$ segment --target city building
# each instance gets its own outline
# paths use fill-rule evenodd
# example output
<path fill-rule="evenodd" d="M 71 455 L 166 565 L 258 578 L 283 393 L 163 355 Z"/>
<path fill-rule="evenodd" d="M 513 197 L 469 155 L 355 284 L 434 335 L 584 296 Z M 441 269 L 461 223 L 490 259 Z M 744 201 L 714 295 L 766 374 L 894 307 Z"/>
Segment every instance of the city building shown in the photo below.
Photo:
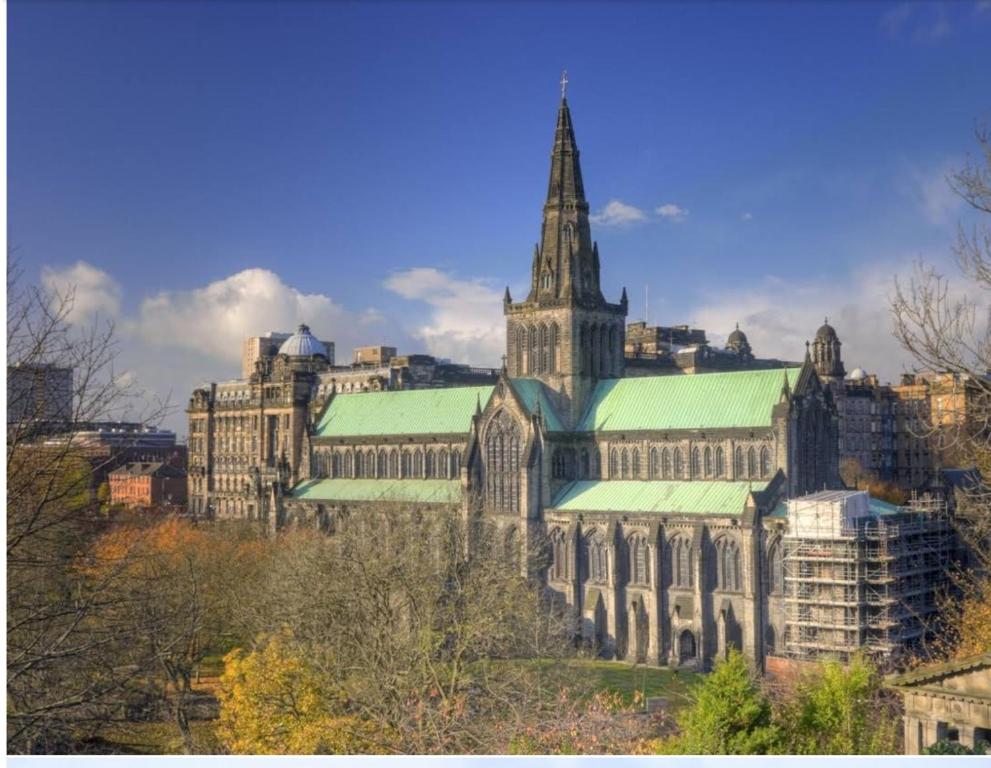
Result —
<path fill-rule="evenodd" d="M 129 507 L 149 507 L 186 505 L 186 472 L 163 462 L 129 462 L 108 473 L 108 479 L 111 504 Z"/>
<path fill-rule="evenodd" d="M 917 756 L 941 740 L 973 750 L 983 741 L 985 750 L 991 750 L 991 652 L 972 657 L 928 666 L 889 679 L 889 686 L 902 695 L 904 702 L 904 754 Z"/>
<path fill-rule="evenodd" d="M 15 365 L 7 366 L 7 422 L 9 428 L 18 427 L 42 430 L 55 429 L 71 420 L 73 416 L 73 369 L 51 365 Z"/>
<path fill-rule="evenodd" d="M 254 520 L 261 516 L 274 489 L 297 482 L 309 467 L 309 434 L 322 407 L 333 394 L 443 387 L 496 381 L 498 371 L 445 362 L 428 355 L 397 355 L 395 347 L 381 346 L 355 349 L 353 365 L 334 366 L 332 343 L 318 341 L 304 324 L 293 335 L 277 334 L 248 338 L 243 349 L 242 371 L 251 371 L 245 378 L 200 385 L 193 393 L 187 410 L 189 429 L 188 501 L 191 514 Z"/>

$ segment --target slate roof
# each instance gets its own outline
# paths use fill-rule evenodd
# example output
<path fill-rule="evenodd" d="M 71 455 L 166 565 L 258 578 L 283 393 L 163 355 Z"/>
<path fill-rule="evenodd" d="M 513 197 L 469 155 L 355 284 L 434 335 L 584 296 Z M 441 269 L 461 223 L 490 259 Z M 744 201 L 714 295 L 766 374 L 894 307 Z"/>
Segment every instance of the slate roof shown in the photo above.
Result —
<path fill-rule="evenodd" d="M 395 479 L 324 479 L 305 481 L 296 486 L 291 492 L 292 498 L 309 501 L 368 501 L 451 504 L 458 503 L 461 497 L 460 480 Z"/>
<path fill-rule="evenodd" d="M 552 504 L 553 508 L 564 511 L 635 512 L 690 514 L 741 515 L 744 511 L 747 498 L 751 491 L 757 493 L 764 490 L 769 484 L 734 481 L 692 481 L 585 480 L 568 483 L 557 495 Z"/>
<path fill-rule="evenodd" d="M 363 437 L 380 435 L 467 434 L 472 420 L 478 402 L 484 408 L 493 393 L 494 386 L 482 386 L 359 393 L 338 395 L 333 397 L 320 419 L 314 437 Z"/>
<path fill-rule="evenodd" d="M 773 408 L 779 402 L 786 376 L 789 388 L 793 390 L 802 368 L 766 370 L 612 379 L 599 382 L 579 426 L 580 431 L 623 431 L 770 427 Z"/>

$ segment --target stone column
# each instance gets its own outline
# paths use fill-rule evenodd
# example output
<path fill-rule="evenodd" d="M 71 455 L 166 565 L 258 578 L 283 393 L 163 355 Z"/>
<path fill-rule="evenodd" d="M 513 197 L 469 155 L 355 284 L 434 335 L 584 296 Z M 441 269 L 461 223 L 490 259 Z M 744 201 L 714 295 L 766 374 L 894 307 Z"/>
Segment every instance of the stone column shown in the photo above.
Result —
<path fill-rule="evenodd" d="M 904 744 L 904 754 L 909 755 L 920 755 L 923 748 L 920 737 L 921 731 L 919 718 L 913 717 L 906 715 L 903 719 L 904 728 L 903 732 Z"/>

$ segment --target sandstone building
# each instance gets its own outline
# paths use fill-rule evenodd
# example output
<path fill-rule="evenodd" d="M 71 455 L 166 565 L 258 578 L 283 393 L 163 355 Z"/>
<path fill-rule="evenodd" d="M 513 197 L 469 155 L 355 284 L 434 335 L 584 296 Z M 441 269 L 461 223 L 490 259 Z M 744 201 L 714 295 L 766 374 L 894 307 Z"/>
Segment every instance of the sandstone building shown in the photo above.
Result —
<path fill-rule="evenodd" d="M 592 234 L 570 108 L 563 96 L 558 111 L 540 239 L 531 256 L 529 292 L 517 302 L 507 288 L 502 305 L 507 327 L 505 365 L 497 375 L 432 380 L 450 386 L 399 386 L 383 375 L 380 385 L 349 388 L 350 377 L 395 364 L 391 349 L 365 351 L 348 371 L 335 373 L 316 340 L 303 328 L 291 339 L 305 355 L 286 351 L 260 362 L 249 379 L 197 389 L 189 405 L 192 511 L 261 520 L 271 528 L 307 524 L 331 531 L 354 515 L 388 504 L 457 507 L 468 521 L 483 519 L 494 525 L 508 567 L 542 578 L 550 592 L 576 612 L 583 641 L 605 656 L 648 662 L 706 666 L 736 646 L 760 663 L 768 653 L 796 653 L 787 626 L 785 560 L 788 519 L 781 511 L 786 500 L 842 486 L 839 475 L 839 417 L 832 390 L 822 376 L 843 376 L 838 339 L 823 337 L 800 364 L 756 358 L 743 331 L 734 330 L 724 350 L 711 349 L 699 329 L 627 326 L 627 292 L 610 302 L 601 289 L 602 258 Z"/>

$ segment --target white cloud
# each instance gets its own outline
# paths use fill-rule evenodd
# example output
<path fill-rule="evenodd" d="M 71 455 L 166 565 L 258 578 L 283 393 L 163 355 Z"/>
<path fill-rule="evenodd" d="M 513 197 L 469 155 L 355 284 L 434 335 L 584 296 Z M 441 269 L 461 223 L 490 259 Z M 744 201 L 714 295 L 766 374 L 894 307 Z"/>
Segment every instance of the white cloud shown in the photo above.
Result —
<path fill-rule="evenodd" d="M 913 181 L 916 187 L 916 192 L 922 211 L 930 222 L 937 225 L 946 225 L 955 222 L 955 215 L 962 206 L 962 199 L 950 188 L 947 178 L 960 166 L 953 162 L 946 162 L 938 168 L 927 171 L 915 170 L 912 175 Z"/>
<path fill-rule="evenodd" d="M 41 272 L 41 282 L 44 289 L 72 302 L 68 319 L 72 322 L 83 324 L 98 316 L 105 319 L 115 319 L 120 312 L 121 292 L 119 284 L 107 273 L 84 261 L 78 261 L 75 265 L 61 269 L 45 266 Z"/>
<path fill-rule="evenodd" d="M 740 215 L 740 219 L 743 221 L 749 221 L 753 219 L 753 214 L 749 212 L 745 212 Z"/>
<path fill-rule="evenodd" d="M 646 215 L 642 210 L 636 207 L 617 200 L 612 200 L 605 205 L 603 209 L 589 217 L 591 222 L 603 226 L 623 226 L 645 221 Z"/>
<path fill-rule="evenodd" d="M 946 9 L 941 5 L 905 2 L 891 7 L 883 13 L 880 19 L 880 25 L 883 31 L 892 38 L 909 40 L 918 43 L 936 43 L 950 36 L 953 30 Z"/>
<path fill-rule="evenodd" d="M 688 210 L 674 203 L 667 203 L 655 209 L 656 214 L 667 220 L 678 223 L 682 222 L 689 214 Z"/>
<path fill-rule="evenodd" d="M 699 327 L 706 329 L 712 343 L 721 346 L 737 321 L 757 355 L 801 362 L 805 353 L 805 342 L 813 339 L 816 331 L 827 315 L 842 343 L 842 355 L 847 372 L 859 367 L 894 382 L 901 373 L 912 369 L 913 361 L 893 337 L 893 324 L 889 309 L 890 299 L 894 291 L 894 275 L 911 278 L 915 256 L 906 256 L 885 262 L 877 262 L 851 274 L 811 281 L 795 281 L 769 276 L 754 284 L 712 294 L 688 314 Z M 980 296 L 952 266 L 946 266 L 942 273 L 949 275 L 954 291 L 967 291 L 971 299 L 987 310 L 987 297 Z M 942 267 L 945 259 L 937 257 L 929 262 Z"/>
<path fill-rule="evenodd" d="M 345 309 L 328 296 L 320 293 L 305 293 L 284 283 L 279 276 L 268 270 L 255 268 L 244 270 L 228 277 L 188 291 L 163 292 L 142 301 L 138 316 L 130 323 L 134 333 L 151 346 L 185 348 L 229 362 L 240 361 L 242 339 L 272 330 L 291 331 L 300 323 L 306 323 L 318 338 L 336 341 L 340 353 L 349 354 L 351 345 L 362 341 L 355 332 L 358 328 L 381 319 L 376 312 L 353 313 Z"/>
<path fill-rule="evenodd" d="M 478 279 L 462 280 L 434 268 L 415 268 L 394 273 L 384 283 L 387 289 L 407 299 L 424 302 L 430 308 L 429 320 L 413 331 L 413 336 L 423 341 L 431 354 L 477 365 L 498 366 L 505 347 L 505 327 L 502 312 L 502 294 L 487 281 Z"/>

